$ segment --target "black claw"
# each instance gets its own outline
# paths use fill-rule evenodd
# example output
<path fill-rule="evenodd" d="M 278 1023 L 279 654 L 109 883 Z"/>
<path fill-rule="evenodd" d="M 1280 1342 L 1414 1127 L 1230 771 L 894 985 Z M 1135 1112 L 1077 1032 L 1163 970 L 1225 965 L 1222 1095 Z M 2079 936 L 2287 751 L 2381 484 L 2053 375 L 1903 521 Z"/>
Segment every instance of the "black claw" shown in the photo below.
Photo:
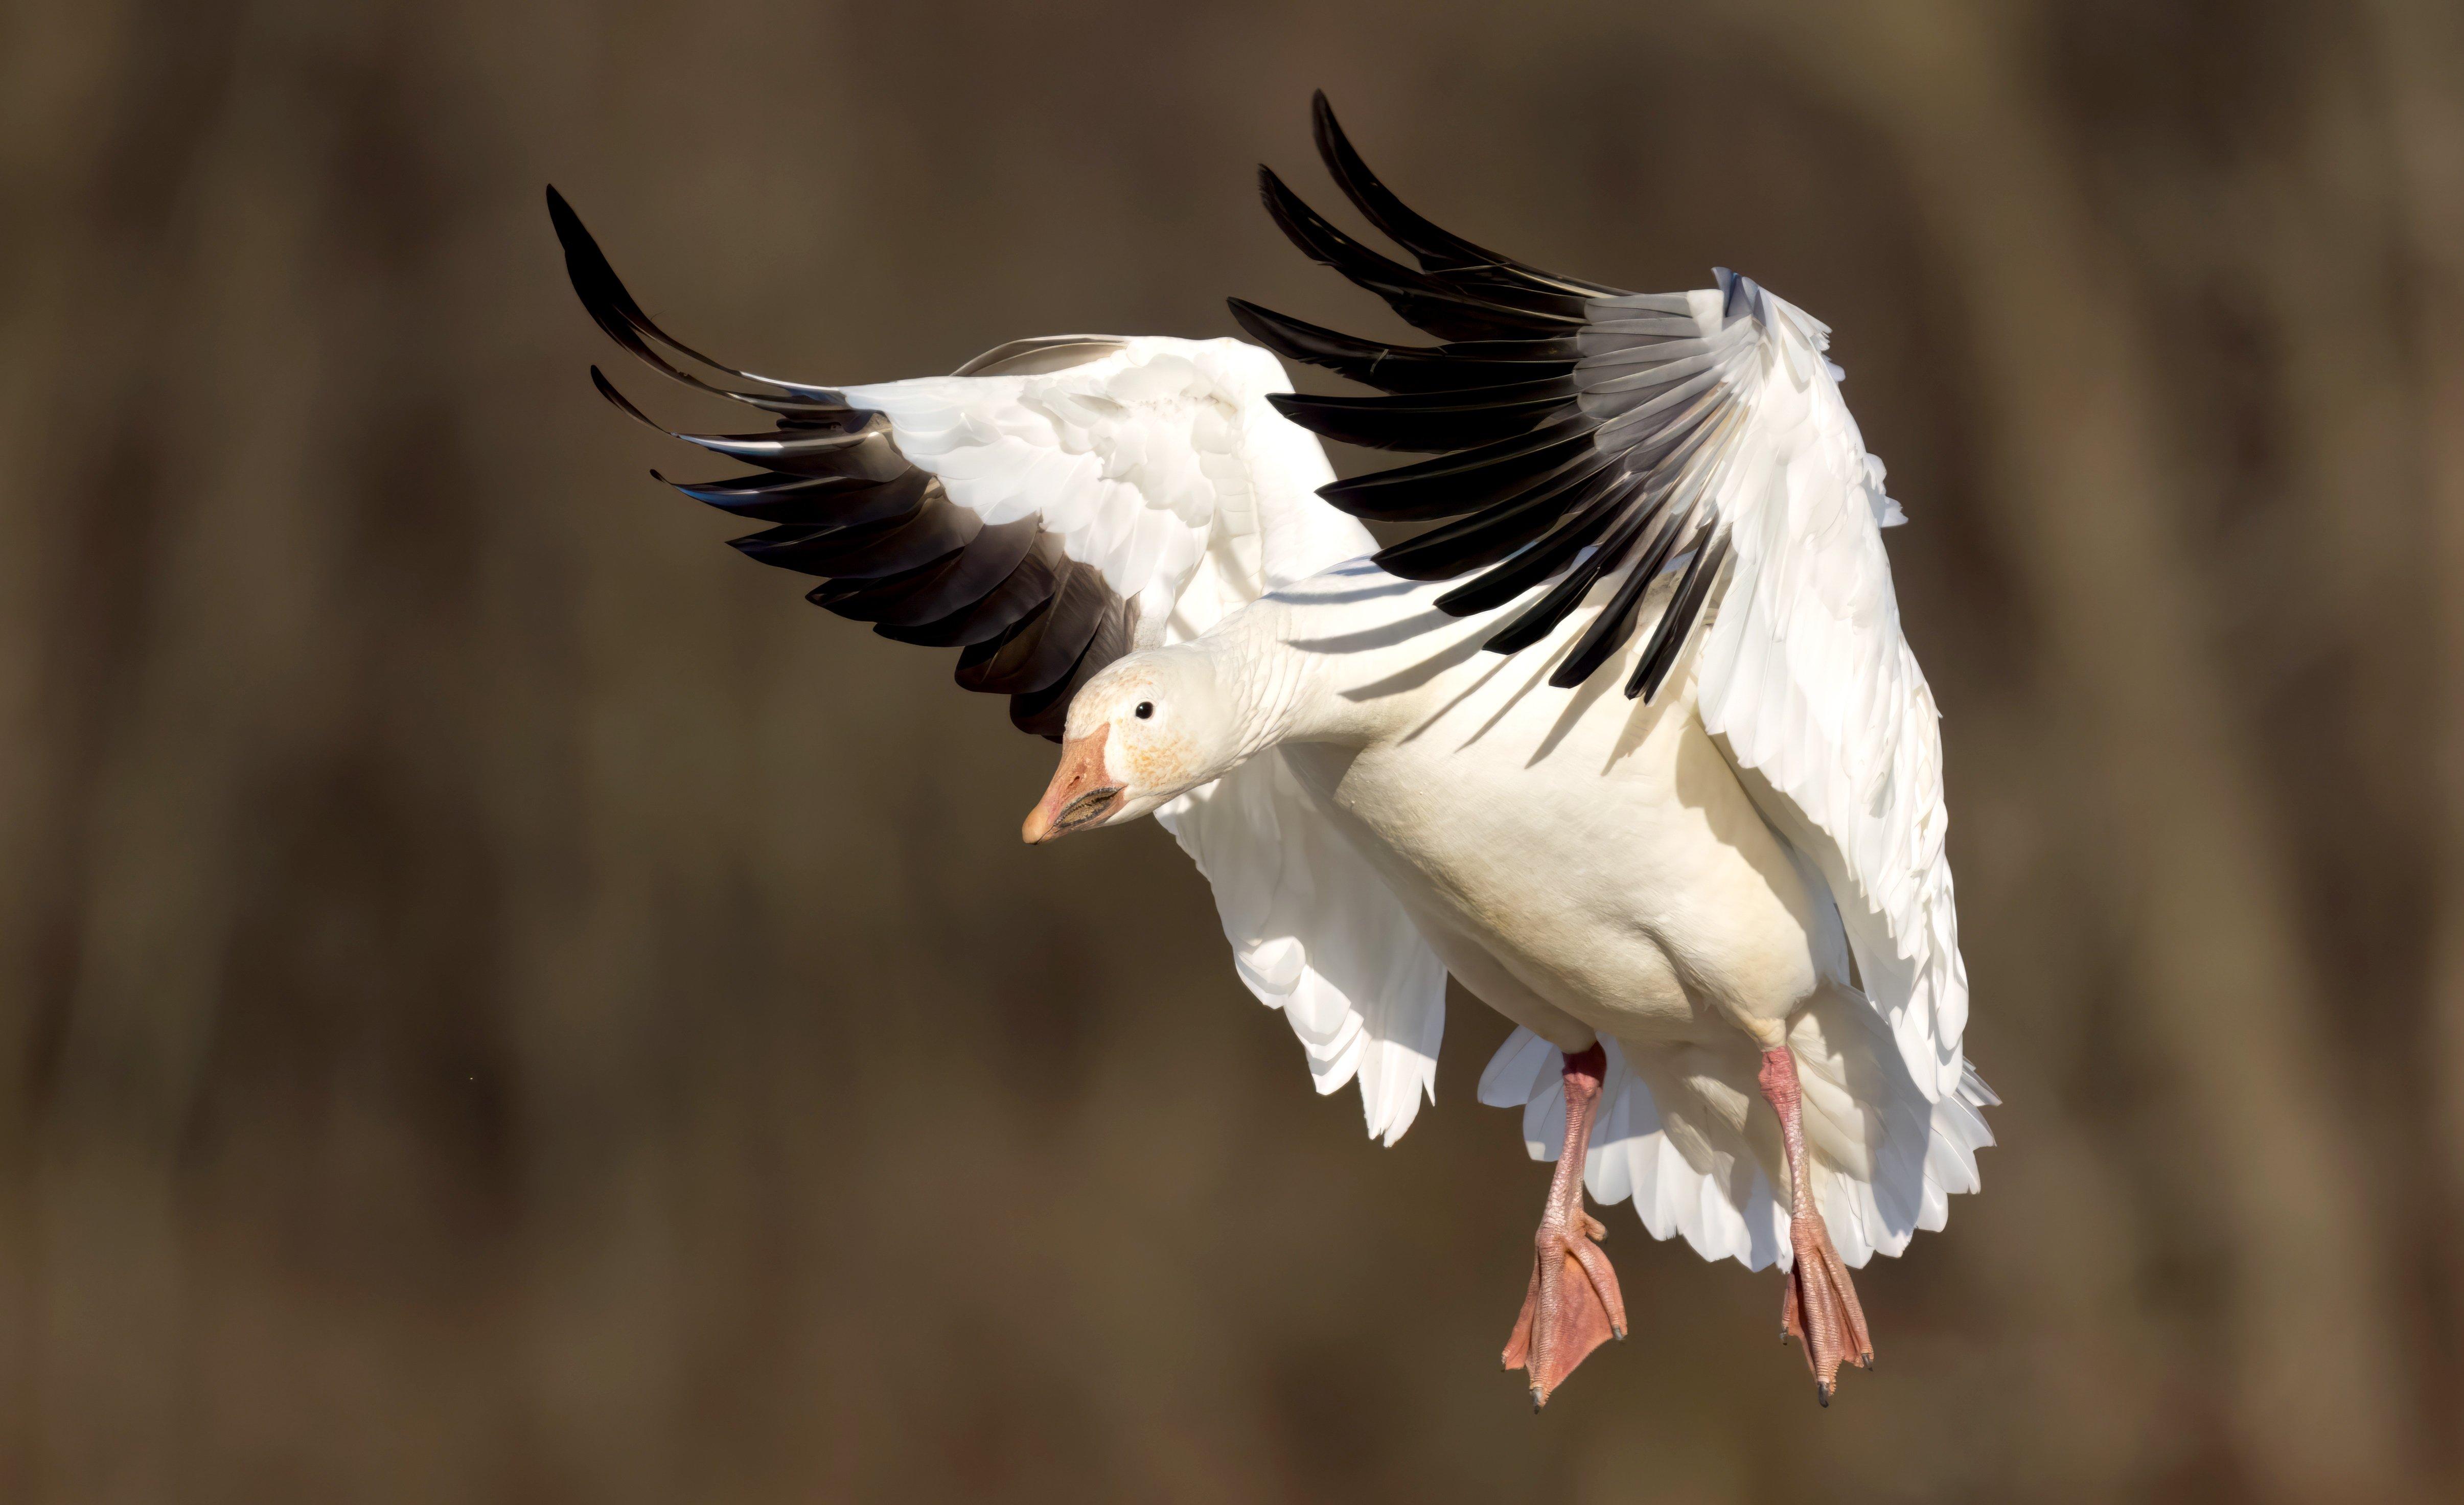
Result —
<path fill-rule="evenodd" d="M 1817 1397 L 1819 1405 L 1826 1409 L 1830 1404 L 1833 1388 L 1830 1385 L 1817 1383 Z"/>
<path fill-rule="evenodd" d="M 1545 1403 L 1545 1399 L 1541 1391 L 1535 1387 L 1531 1391 L 1532 1410 L 1535 1415 L 1541 1411 Z"/>

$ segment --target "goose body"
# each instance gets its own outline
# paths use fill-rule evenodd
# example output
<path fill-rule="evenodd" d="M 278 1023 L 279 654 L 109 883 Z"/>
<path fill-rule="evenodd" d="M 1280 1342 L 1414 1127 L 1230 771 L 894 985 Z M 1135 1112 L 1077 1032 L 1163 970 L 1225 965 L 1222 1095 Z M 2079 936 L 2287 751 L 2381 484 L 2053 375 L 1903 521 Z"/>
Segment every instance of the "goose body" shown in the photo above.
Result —
<path fill-rule="evenodd" d="M 1704 725 L 1689 663 L 1654 702 L 1551 690 L 1546 678 L 1595 614 L 1577 611 L 1539 648 L 1505 660 L 1478 651 L 1494 620 L 1450 617 L 1434 605 L 1441 584 L 1398 580 L 1360 558 L 1273 592 L 1188 644 L 1120 665 L 1108 692 L 1145 696 L 1175 657 L 1199 657 L 1261 758 L 1279 759 L 1312 808 L 1364 858 L 1453 977 L 1522 1029 L 1500 1052 L 1482 1089 L 1485 1101 L 1532 1109 L 1527 1139 L 1549 1159 L 1562 1139 L 1562 1101 L 1553 1078 L 1526 1070 L 1533 1038 L 1565 1053 L 1613 1041 L 1618 1065 L 1603 1096 L 1629 1129 L 1594 1145 L 1588 1179 L 1597 1200 L 1614 1203 L 1645 1189 L 1638 1209 L 1654 1232 L 1756 1268 L 1787 1257 L 1779 1125 L 1753 1109 L 1760 1049 L 1784 1039 L 1806 1067 L 1807 1131 L 1817 1152 L 1817 1187 L 1850 1263 L 1903 1249 L 1914 1229 L 1941 1225 L 1949 1192 L 1972 1189 L 1985 1091 L 1972 1077 L 1941 1106 L 1927 1101 L 1851 974 L 1848 940 L 1823 877 L 1771 826 L 1743 774 Z"/>
<path fill-rule="evenodd" d="M 1420 264 L 1410 269 L 1352 242 L 1265 172 L 1266 207 L 1295 242 L 1447 342 L 1410 348 L 1356 339 L 1234 301 L 1235 316 L 1262 342 L 1064 335 L 1005 344 L 946 377 L 832 388 L 751 376 L 702 357 L 650 323 L 561 197 L 549 201 L 577 291 L 605 332 L 663 375 L 765 414 L 766 432 L 675 436 L 762 469 L 680 491 L 767 528 L 735 541 L 749 556 L 822 578 L 810 599 L 900 642 L 957 649 L 960 686 L 1008 695 L 1014 723 L 1062 743 L 1061 765 L 1023 829 L 1030 842 L 1155 816 L 1209 878 L 1242 982 L 1289 1021 L 1322 1094 L 1356 1082 L 1368 1132 L 1392 1145 L 1432 1097 L 1449 973 L 1518 1027 L 1482 1075 L 1481 1101 L 1520 1110 L 1530 1153 L 1557 1163 L 1506 1366 L 1528 1369 L 1535 1406 L 1599 1342 L 1625 1335 L 1622 1300 L 1583 1199 L 1631 1203 L 1651 1233 L 1785 1276 L 1783 1330 L 1803 1341 L 1825 1405 L 1839 1365 L 1872 1361 L 1848 1270 L 1946 1223 L 1949 1194 L 1975 1189 L 1989 1093 L 1961 1052 L 1966 1014 L 1931 694 L 1901 632 L 1881 530 L 1902 519 L 1840 398 L 1824 326 L 1741 276 L 1691 294 L 1639 295 L 1536 271 L 1451 236 L 1402 206 L 1363 165 L 1319 99 L 1319 147 L 1349 199 Z M 1315 434 L 1437 457 L 1337 483 Z M 1290 396 L 1276 356 L 1323 365 L 1387 394 L 1354 399 Z M 1382 550 L 1357 517 L 1440 524 Z M 594 370 L 609 400 L 649 422 Z"/>
<path fill-rule="evenodd" d="M 1684 1042 L 1734 1037 L 1737 1019 L 1782 1019 L 1827 983 L 1845 984 L 1846 947 L 1835 914 L 1757 814 L 1682 688 L 1647 706 L 1611 694 L 1573 698 L 1546 691 L 1547 656 L 1502 661 L 1476 651 L 1491 622 L 1447 617 L 1433 605 L 1438 586 L 1393 579 L 1363 560 L 1280 591 L 1202 639 L 1199 652 L 1286 661 L 1242 667 L 1299 687 L 1281 713 L 1282 750 L 1302 783 L 1370 859 L 1452 971 L 1499 1011 L 1561 1049 L 1581 1051 L 1599 1034 L 1626 1041 Z M 1559 631 L 1569 643 L 1588 621 L 1584 613 Z"/>

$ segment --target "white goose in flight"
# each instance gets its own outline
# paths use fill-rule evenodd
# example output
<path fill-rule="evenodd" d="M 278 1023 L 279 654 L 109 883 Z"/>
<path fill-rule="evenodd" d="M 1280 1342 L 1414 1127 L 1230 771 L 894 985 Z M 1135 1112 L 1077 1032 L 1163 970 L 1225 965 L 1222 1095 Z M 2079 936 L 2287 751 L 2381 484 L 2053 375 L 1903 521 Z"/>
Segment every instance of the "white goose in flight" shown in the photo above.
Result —
<path fill-rule="evenodd" d="M 1841 1364 L 1873 1361 L 1849 1269 L 1946 1223 L 1947 1195 L 1976 1189 L 1990 1093 L 1961 1055 L 1968 998 L 1947 858 L 1936 708 L 1901 628 L 1881 530 L 1900 517 L 1840 397 L 1824 326 L 1740 275 L 1695 293 L 1640 295 L 1539 272 L 1453 237 L 1404 207 L 1365 167 L 1319 97 L 1316 140 L 1337 185 L 1419 268 L 1389 260 L 1334 229 L 1262 168 L 1266 207 L 1291 239 L 1444 343 L 1407 348 L 1350 338 L 1234 301 L 1241 325 L 1277 354 L 1334 370 L 1387 396 L 1295 398 L 1273 354 L 1238 340 L 1064 336 L 1005 344 L 946 377 L 828 388 L 735 372 L 667 337 L 642 313 L 555 190 L 549 202 L 577 292 L 605 333 L 664 374 L 770 414 L 761 433 L 676 436 L 760 469 L 680 491 L 768 527 L 734 542 L 752 557 L 822 578 L 809 599 L 896 640 L 957 649 L 960 685 L 1009 695 L 1015 724 L 1062 742 L 1059 771 L 1023 828 L 1030 842 L 1155 815 L 1211 881 L 1243 982 L 1290 1020 L 1323 1094 L 1357 1080 L 1370 1135 L 1394 1144 L 1432 1092 L 1448 972 L 1518 1026 L 1481 1079 L 1482 1101 L 1521 1108 L 1532 1155 L 1557 1161 L 1505 1366 L 1525 1369 L 1535 1407 L 1626 1319 L 1584 1196 L 1632 1203 L 1652 1235 L 1784 1273 L 1783 1333 L 1800 1340 L 1826 1406 Z M 1311 432 L 1437 458 L 1337 483 Z M 1380 551 L 1357 518 L 1443 523 Z M 660 346 L 726 379 L 689 374 Z"/>

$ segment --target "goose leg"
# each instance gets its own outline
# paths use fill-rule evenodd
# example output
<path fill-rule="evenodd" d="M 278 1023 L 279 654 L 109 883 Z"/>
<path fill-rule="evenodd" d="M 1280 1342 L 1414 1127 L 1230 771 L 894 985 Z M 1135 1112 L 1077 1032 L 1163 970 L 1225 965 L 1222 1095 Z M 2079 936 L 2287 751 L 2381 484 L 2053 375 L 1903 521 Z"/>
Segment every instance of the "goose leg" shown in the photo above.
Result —
<path fill-rule="evenodd" d="M 1565 1059 L 1566 1134 L 1535 1240 L 1535 1261 L 1523 1306 L 1501 1360 L 1504 1369 L 1526 1369 L 1535 1412 L 1572 1371 L 1601 1342 L 1626 1337 L 1626 1319 L 1615 1272 L 1597 1244 L 1607 1230 L 1586 1212 L 1583 1200 L 1583 1167 L 1605 1068 L 1605 1051 L 1596 1044 Z"/>
<path fill-rule="evenodd" d="M 1764 1096 L 1780 1117 L 1791 1186 L 1792 1270 L 1787 1274 L 1783 1308 L 1783 1340 L 1799 1339 L 1816 1382 L 1818 1402 L 1827 1407 L 1843 1361 L 1870 1369 L 1875 1362 L 1870 1338 L 1851 1278 L 1814 1203 L 1801 1110 L 1801 1094 L 1793 1055 L 1785 1047 L 1765 1052 L 1758 1079 Z"/>

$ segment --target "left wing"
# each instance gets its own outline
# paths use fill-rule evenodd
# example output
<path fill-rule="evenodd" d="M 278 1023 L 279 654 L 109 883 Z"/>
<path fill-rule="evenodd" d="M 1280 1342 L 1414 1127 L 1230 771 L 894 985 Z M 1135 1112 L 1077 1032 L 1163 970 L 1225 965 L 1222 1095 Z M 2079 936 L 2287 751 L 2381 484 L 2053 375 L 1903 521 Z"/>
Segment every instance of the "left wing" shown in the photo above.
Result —
<path fill-rule="evenodd" d="M 1375 547 L 1364 530 L 1310 494 L 1331 473 L 1314 439 L 1277 415 L 1265 399 L 1287 384 L 1274 357 L 1242 341 L 1070 336 L 1014 341 L 977 358 L 952 376 L 836 388 L 763 378 L 717 362 L 667 335 L 640 309 L 570 207 L 550 188 L 549 206 L 575 289 L 600 328 L 645 363 L 672 381 L 759 410 L 775 424 L 767 432 L 675 433 L 650 421 L 594 368 L 597 388 L 625 413 L 708 451 L 761 468 L 750 476 L 672 486 L 702 502 L 771 526 L 732 542 L 753 559 L 824 578 L 808 599 L 898 642 L 960 649 L 956 678 L 964 688 L 1007 694 L 1019 728 L 1057 739 L 1076 687 L 1129 649 L 1193 634 L 1268 589 Z M 677 365 L 669 352 L 730 381 L 716 382 Z"/>
<path fill-rule="evenodd" d="M 1333 475 L 1315 438 L 1268 405 L 1288 385 L 1273 355 L 1241 341 L 1071 336 L 1012 341 L 945 376 L 836 388 L 762 378 L 720 364 L 664 334 L 635 303 L 570 207 L 551 188 L 548 202 L 575 288 L 601 329 L 663 376 L 770 415 L 770 432 L 673 436 L 763 469 L 750 476 L 677 487 L 692 497 L 773 526 L 734 541 L 750 557 L 825 578 L 809 599 L 897 641 L 957 648 L 962 687 L 1008 694 L 1015 725 L 1058 739 L 1076 687 L 1129 648 L 1187 640 L 1263 594 L 1375 549 L 1366 530 L 1312 494 Z M 1298 784 L 1278 750 L 1155 812 L 1209 879 L 1244 985 L 1292 1024 L 1321 1094 L 1358 1080 L 1369 1132 L 1392 1144 L 1431 1091 L 1443 1015 L 1444 970 L 1392 893 Z M 632 417 L 650 423 L 594 368 L 599 390 Z M 678 366 L 662 348 L 729 380 L 717 382 Z"/>
<path fill-rule="evenodd" d="M 1383 398 L 1274 398 L 1286 413 L 1325 436 L 1440 457 L 1329 486 L 1321 494 L 1353 515 L 1396 521 L 1452 520 L 1375 556 L 1392 574 L 1425 580 L 1480 573 L 1438 601 L 1458 616 L 1525 602 L 1485 645 L 1508 653 L 1538 642 L 1598 588 L 1606 605 L 1550 678 L 1559 687 L 1585 682 L 1639 631 L 1646 592 L 1664 572 L 1680 576 L 1624 689 L 1630 697 L 1656 694 L 1706 612 L 1712 619 L 1696 661 L 1701 715 L 1777 828 L 1821 869 L 1837 901 L 1866 990 L 1929 1101 L 1958 1090 L 1968 997 L 1947 857 L 1937 709 L 1902 630 L 1881 528 L 1901 519 L 1839 395 L 1825 326 L 1740 275 L 1719 271 L 1717 290 L 1641 295 L 1537 271 L 1451 235 L 1405 207 L 1362 164 L 1318 96 L 1317 142 L 1331 175 L 1361 214 L 1419 262 L 1409 269 L 1344 235 L 1262 168 L 1268 211 L 1301 250 L 1383 297 L 1401 316 L 1449 343 L 1407 348 L 1340 335 L 1235 301 L 1236 317 L 1268 346 L 1383 390 Z"/>
<path fill-rule="evenodd" d="M 1444 1017 L 1445 969 L 1386 883 L 1302 786 L 1279 748 L 1156 810 L 1155 815 L 1209 878 L 1243 981 L 1263 1003 L 1282 1010 L 1304 1046 L 1317 1091 L 1325 1096 L 1357 1080 L 1367 1133 L 1392 1146 L 1413 1123 L 1422 1101 L 1431 1100 Z"/>

